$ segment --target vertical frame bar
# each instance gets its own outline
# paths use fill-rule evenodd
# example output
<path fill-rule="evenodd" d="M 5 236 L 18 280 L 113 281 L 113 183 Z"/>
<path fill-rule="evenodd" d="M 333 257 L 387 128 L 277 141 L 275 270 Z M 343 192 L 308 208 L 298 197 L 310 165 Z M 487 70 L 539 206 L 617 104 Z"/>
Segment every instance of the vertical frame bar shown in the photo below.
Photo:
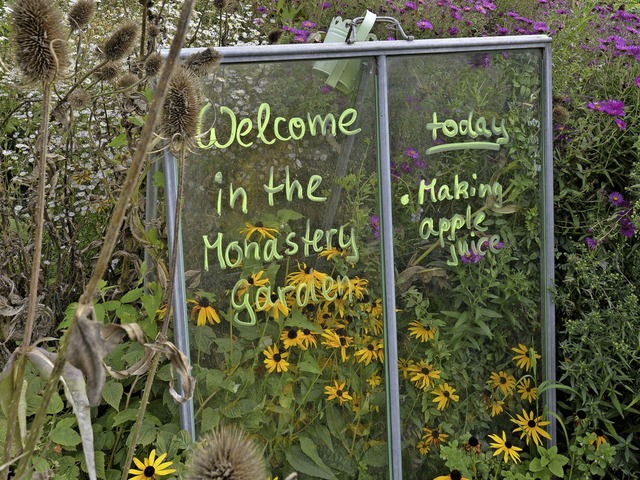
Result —
<path fill-rule="evenodd" d="M 549 411 L 555 413 L 556 409 L 556 391 L 554 385 L 556 381 L 556 356 L 555 313 L 553 299 L 554 273 L 554 242 L 553 187 L 553 147 L 552 102 L 552 68 L 551 45 L 547 44 L 543 49 L 543 91 L 542 95 L 543 135 L 542 194 L 543 201 L 542 222 L 542 237 L 541 302 L 542 306 L 544 355 L 545 361 L 544 368 L 545 380 L 552 386 L 545 391 L 546 405 Z M 550 444 L 554 445 L 557 440 L 557 426 L 555 418 L 550 415 L 549 432 L 552 438 Z"/>
<path fill-rule="evenodd" d="M 378 102 L 378 136 L 381 215 L 381 226 L 384 306 L 385 320 L 384 338 L 386 361 L 386 383 L 388 430 L 388 441 L 390 449 L 390 478 L 394 480 L 402 480 L 402 469 L 400 412 L 398 359 L 396 315 L 393 240 L 393 230 L 391 192 L 390 149 L 389 129 L 388 122 L 387 65 L 385 56 L 378 56 L 378 73 L 376 86 Z"/>
<path fill-rule="evenodd" d="M 176 259 L 176 270 L 174 280 L 173 304 L 174 320 L 174 334 L 176 345 L 190 360 L 189 355 L 188 317 L 186 307 L 186 289 L 183 272 L 184 268 L 182 242 L 182 233 L 179 231 Z M 170 261 L 173 250 L 173 234 L 175 227 L 175 217 L 177 202 L 177 164 L 174 156 L 166 148 L 163 159 L 163 167 L 165 175 L 167 230 Z M 193 398 L 179 405 L 180 415 L 180 426 L 190 434 L 192 439 L 195 440 L 195 420 Z"/>

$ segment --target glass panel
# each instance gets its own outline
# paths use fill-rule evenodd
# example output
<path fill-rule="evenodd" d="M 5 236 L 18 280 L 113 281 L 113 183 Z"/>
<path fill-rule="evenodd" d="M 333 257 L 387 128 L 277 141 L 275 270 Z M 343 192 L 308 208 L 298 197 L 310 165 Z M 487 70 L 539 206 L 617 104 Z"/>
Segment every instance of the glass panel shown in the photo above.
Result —
<path fill-rule="evenodd" d="M 540 254 L 540 229 L 541 101 L 541 51 L 526 50 L 397 57 L 389 59 L 389 117 L 391 144 L 395 261 L 404 478 L 430 478 L 449 473 L 439 455 L 447 445 L 467 456 L 462 474 L 470 479 L 478 441 L 486 447 L 495 441 L 488 436 L 506 434 L 507 440 L 524 449 L 530 427 L 516 433 L 518 414 L 525 424 L 543 414 L 536 390 L 541 381 Z"/>
<path fill-rule="evenodd" d="M 294 469 L 313 478 L 354 478 L 365 468 L 374 479 L 387 477 L 387 460 L 380 261 L 377 222 L 378 207 L 375 64 L 373 59 L 338 62 L 280 62 L 257 64 L 224 64 L 205 84 L 203 93 L 210 106 L 202 112 L 202 135 L 187 160 L 183 236 L 191 315 L 190 328 L 191 356 L 197 381 L 195 422 L 199 434 L 221 423 L 238 423 L 265 445 L 271 475 L 283 478 Z M 342 73 L 334 91 L 323 82 L 339 69 Z"/>

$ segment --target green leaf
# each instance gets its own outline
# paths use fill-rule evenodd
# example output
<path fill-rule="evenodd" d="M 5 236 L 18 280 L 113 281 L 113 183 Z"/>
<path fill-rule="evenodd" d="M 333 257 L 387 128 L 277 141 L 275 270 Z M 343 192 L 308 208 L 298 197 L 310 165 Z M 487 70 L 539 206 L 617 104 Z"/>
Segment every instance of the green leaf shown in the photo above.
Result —
<path fill-rule="evenodd" d="M 128 121 L 137 126 L 143 126 L 144 124 L 144 120 L 141 116 L 137 115 L 133 116 L 129 116 L 128 118 Z"/>
<path fill-rule="evenodd" d="M 119 412 L 120 402 L 123 395 L 123 386 L 121 383 L 111 380 L 113 381 L 107 381 L 104 386 L 102 392 L 102 397 L 106 403 L 112 407 Z"/>
<path fill-rule="evenodd" d="M 366 465 L 374 467 L 384 467 L 388 465 L 388 448 L 386 443 L 382 444 L 376 445 L 366 451 L 363 457 L 363 461 Z"/>
<path fill-rule="evenodd" d="M 302 435 L 299 439 L 300 446 L 303 452 L 317 464 L 320 467 L 329 471 L 330 471 L 329 467 L 325 464 L 318 454 L 315 443 L 309 438 Z"/>
<path fill-rule="evenodd" d="M 311 476 L 313 478 L 319 478 L 329 480 L 337 480 L 337 478 L 328 467 L 321 467 L 312 461 L 302 450 L 299 446 L 291 446 L 285 453 L 286 459 L 295 471 Z"/>
<path fill-rule="evenodd" d="M 123 146 L 127 144 L 127 140 L 126 133 L 122 132 L 111 141 L 108 145 L 110 147 L 114 148 L 118 148 Z"/>
<path fill-rule="evenodd" d="M 75 446 L 81 443 L 82 439 L 80 435 L 76 431 L 69 427 L 61 426 L 61 423 L 58 423 L 51 432 L 49 437 L 53 443 L 59 444 L 63 446 Z"/>
<path fill-rule="evenodd" d="M 282 221 L 286 223 L 291 220 L 297 220 L 303 218 L 303 215 L 295 211 L 286 209 L 282 209 L 277 212 L 278 217 L 279 217 Z"/>
<path fill-rule="evenodd" d="M 127 292 L 120 300 L 121 303 L 131 303 L 137 300 L 141 297 L 143 293 L 143 289 L 141 288 L 137 288 Z"/>
<path fill-rule="evenodd" d="M 118 413 L 114 416 L 113 421 L 112 427 L 115 427 L 119 425 L 128 421 L 132 421 L 136 419 L 137 415 L 137 410 L 129 408 Z"/>
<path fill-rule="evenodd" d="M 48 414 L 55 414 L 59 413 L 63 410 L 64 406 L 64 404 L 60 396 L 57 392 L 54 392 L 54 393 L 48 406 L 47 411 Z"/>
<path fill-rule="evenodd" d="M 554 462 L 551 462 L 548 467 L 552 474 L 560 478 L 564 478 L 564 471 L 561 465 L 558 464 Z"/>
<path fill-rule="evenodd" d="M 47 471 L 49 467 L 49 465 L 47 461 L 41 457 L 37 456 L 33 456 L 31 459 L 34 469 L 39 473 L 43 473 Z"/>

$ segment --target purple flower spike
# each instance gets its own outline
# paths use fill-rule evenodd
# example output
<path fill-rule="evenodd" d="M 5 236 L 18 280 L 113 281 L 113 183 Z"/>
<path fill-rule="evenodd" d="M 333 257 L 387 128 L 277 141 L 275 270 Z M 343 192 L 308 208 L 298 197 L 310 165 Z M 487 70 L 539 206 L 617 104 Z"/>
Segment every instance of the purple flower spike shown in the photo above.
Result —
<path fill-rule="evenodd" d="M 585 242 L 589 249 L 594 250 L 597 246 L 597 241 L 594 239 L 590 237 L 586 237 L 588 238 L 585 238 Z"/>

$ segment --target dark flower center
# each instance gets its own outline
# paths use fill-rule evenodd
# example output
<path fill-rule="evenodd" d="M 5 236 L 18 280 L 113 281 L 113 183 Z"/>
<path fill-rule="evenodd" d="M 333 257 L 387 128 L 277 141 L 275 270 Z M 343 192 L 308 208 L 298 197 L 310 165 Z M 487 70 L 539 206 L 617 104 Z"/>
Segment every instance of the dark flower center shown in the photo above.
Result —
<path fill-rule="evenodd" d="M 144 472 L 143 473 L 146 478 L 152 478 L 155 473 L 155 468 L 152 466 L 147 466 L 144 470 Z"/>
<path fill-rule="evenodd" d="M 529 428 L 534 428 L 536 427 L 536 423 L 535 420 L 529 420 L 527 424 Z"/>
<path fill-rule="evenodd" d="M 457 470 L 453 470 L 450 474 L 450 476 L 451 480 L 461 480 L 462 478 L 462 477 L 461 473 Z"/>
<path fill-rule="evenodd" d="M 310 329 L 304 329 L 303 332 L 304 335 L 307 336 L 311 334 Z"/>
<path fill-rule="evenodd" d="M 306 267 L 304 271 L 305 274 L 312 274 L 313 272 L 313 268 L 311 267 Z"/>
<path fill-rule="evenodd" d="M 576 412 L 576 416 L 580 419 L 582 420 L 586 419 L 586 412 L 583 410 L 579 410 Z"/>
<path fill-rule="evenodd" d="M 596 429 L 595 432 L 598 437 L 600 437 L 604 436 L 604 434 L 602 430 L 600 429 Z"/>
<path fill-rule="evenodd" d="M 256 222 L 254 226 L 258 228 L 260 228 L 264 227 L 264 225 L 261 221 L 257 221 L 259 222 Z"/>
<path fill-rule="evenodd" d="M 511 449 L 513 446 L 511 442 L 510 441 L 506 441 L 504 444 L 505 448 L 507 449 Z"/>
<path fill-rule="evenodd" d="M 340 328 L 336 330 L 336 333 L 340 336 L 346 336 L 347 333 L 345 328 Z"/>
<path fill-rule="evenodd" d="M 479 445 L 479 440 L 475 437 L 473 436 L 469 438 L 468 443 L 471 447 L 475 447 Z"/>
<path fill-rule="evenodd" d="M 421 373 L 427 375 L 429 374 L 431 370 L 427 367 L 423 367 L 421 370 Z"/>
<path fill-rule="evenodd" d="M 339 389 L 337 391 L 336 389 L 336 394 L 338 397 L 342 397 L 343 393 L 343 391 Z"/>
<path fill-rule="evenodd" d="M 198 302 L 201 307 L 206 308 L 210 306 L 210 302 L 208 298 L 206 297 L 201 297 Z"/>
<path fill-rule="evenodd" d="M 270 297 L 271 302 L 275 303 L 276 301 L 277 303 L 278 297 L 277 293 L 272 293 Z"/>
<path fill-rule="evenodd" d="M 253 285 L 254 283 L 254 281 L 253 277 L 249 277 L 247 280 L 247 282 L 249 285 Z"/>
<path fill-rule="evenodd" d="M 346 342 L 347 343 L 345 338 L 344 337 L 340 337 L 340 342 L 341 346 L 346 346 Z"/>
<path fill-rule="evenodd" d="M 439 438 L 439 432 L 438 430 L 434 430 L 433 432 L 432 430 L 432 438 L 437 439 Z"/>
<path fill-rule="evenodd" d="M 450 396 L 450 392 L 448 391 L 444 391 L 443 394 L 444 397 L 449 398 Z"/>
<path fill-rule="evenodd" d="M 276 362 L 280 362 L 282 358 L 280 354 L 278 353 L 277 353 L 273 355 L 273 360 Z"/>
<path fill-rule="evenodd" d="M 368 344 L 366 348 L 370 351 L 372 351 L 376 348 L 372 345 L 374 344 L 369 343 L 371 344 Z"/>
<path fill-rule="evenodd" d="M 504 385 L 505 383 L 506 385 L 507 381 L 505 377 L 500 377 L 499 383 Z"/>
<path fill-rule="evenodd" d="M 297 329 L 293 328 L 289 330 L 287 335 L 289 339 L 293 339 L 297 338 Z"/>

